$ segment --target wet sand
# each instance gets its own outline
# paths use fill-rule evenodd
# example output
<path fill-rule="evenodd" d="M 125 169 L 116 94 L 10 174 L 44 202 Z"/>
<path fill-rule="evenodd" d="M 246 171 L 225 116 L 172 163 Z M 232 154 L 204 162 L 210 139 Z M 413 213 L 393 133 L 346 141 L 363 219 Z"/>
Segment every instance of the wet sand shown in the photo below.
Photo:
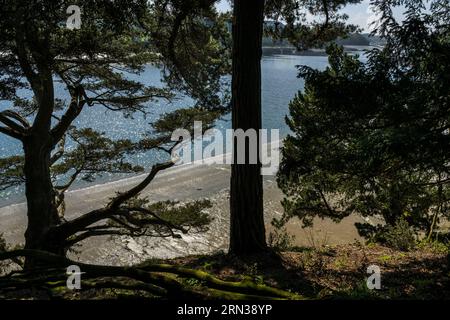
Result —
<path fill-rule="evenodd" d="M 142 194 L 152 201 L 177 200 L 182 202 L 192 200 L 207 198 L 212 201 L 213 207 L 208 210 L 213 219 L 208 232 L 200 234 L 193 234 L 183 235 L 182 239 L 141 237 L 132 239 L 124 236 L 116 237 L 104 237 L 92 238 L 85 241 L 70 254 L 74 258 L 85 262 L 115 265 L 127 265 L 140 262 L 150 258 L 171 258 L 194 254 L 205 254 L 221 251 L 226 251 L 228 243 L 229 215 L 228 201 L 229 195 L 230 165 L 186 165 L 172 168 L 159 174 Z M 328 220 L 316 219 L 313 228 L 303 229 L 299 221 L 293 220 L 287 226 L 288 232 L 295 237 L 294 245 L 302 246 L 318 246 L 326 244 L 330 245 L 352 243 L 360 239 L 353 224 L 363 220 L 355 214 L 338 224 Z M 138 183 L 144 176 L 140 176 L 69 192 L 66 196 L 67 207 L 66 218 L 71 219 L 82 214 L 101 207 L 118 191 L 123 191 Z M 0 208 L 0 229 L 8 243 L 14 245 L 23 243 L 23 236 L 26 225 L 26 204 L 23 203 Z M 283 196 L 276 184 L 274 176 L 264 177 L 265 203 L 265 217 L 267 228 L 267 236 L 272 231 L 271 220 L 275 217 L 280 217 L 282 212 L 281 200 Z"/>

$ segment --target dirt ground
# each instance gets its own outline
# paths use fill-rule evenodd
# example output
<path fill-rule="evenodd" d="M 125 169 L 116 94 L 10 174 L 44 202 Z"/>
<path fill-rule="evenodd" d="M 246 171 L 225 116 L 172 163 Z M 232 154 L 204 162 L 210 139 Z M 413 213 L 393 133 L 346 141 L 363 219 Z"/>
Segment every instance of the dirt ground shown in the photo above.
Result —
<path fill-rule="evenodd" d="M 425 246 L 410 252 L 401 252 L 377 245 L 366 246 L 356 243 L 346 245 L 326 246 L 315 248 L 297 248 L 293 251 L 279 253 L 278 257 L 258 257 L 245 259 L 231 258 L 225 255 L 180 258 L 169 261 L 174 264 L 203 269 L 225 280 L 242 280 L 243 275 L 250 276 L 255 281 L 299 293 L 307 298 L 332 299 L 421 299 L 425 300 L 434 299 L 450 299 L 450 263 L 448 253 L 432 246 Z M 368 272 L 368 266 L 376 266 L 380 268 L 381 290 L 370 290 L 367 286 L 367 279 L 372 274 Z"/>
<path fill-rule="evenodd" d="M 280 252 L 275 251 L 267 254 L 242 258 L 230 256 L 223 253 L 190 256 L 173 259 L 154 259 L 144 262 L 155 264 L 160 263 L 169 264 L 202 271 L 226 281 L 237 281 L 250 280 L 255 283 L 277 288 L 297 294 L 303 299 L 362 300 L 397 300 L 401 299 L 428 300 L 450 300 L 450 264 L 448 252 L 441 247 L 426 245 L 409 252 L 401 252 L 377 245 L 363 245 L 355 242 L 354 244 L 314 247 L 294 247 L 290 251 Z M 81 292 L 67 291 L 49 293 L 49 290 L 31 289 L 4 292 L 0 291 L 0 299 L 51 299 L 88 300 L 95 299 L 155 299 L 142 291 L 118 289 L 85 289 Z M 368 272 L 368 267 L 379 267 L 381 289 L 370 290 L 367 285 L 367 278 L 373 274 Z M 195 291 L 206 292 L 202 282 L 188 278 L 181 281 Z"/>

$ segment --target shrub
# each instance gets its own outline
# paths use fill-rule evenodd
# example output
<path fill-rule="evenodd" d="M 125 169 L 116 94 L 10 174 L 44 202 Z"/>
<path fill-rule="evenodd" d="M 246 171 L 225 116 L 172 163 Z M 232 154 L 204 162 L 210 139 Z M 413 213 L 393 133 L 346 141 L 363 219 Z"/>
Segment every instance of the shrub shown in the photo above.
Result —
<path fill-rule="evenodd" d="M 416 240 L 415 233 L 409 225 L 405 219 L 399 219 L 394 226 L 387 226 L 386 230 L 383 237 L 387 246 L 399 250 L 404 251 L 408 251 L 414 248 L 416 244 Z"/>
<path fill-rule="evenodd" d="M 274 231 L 270 232 L 268 242 L 269 246 L 275 250 L 281 252 L 290 250 L 293 246 L 293 244 L 294 236 L 289 235 L 284 227 L 280 229 L 275 229 Z"/>

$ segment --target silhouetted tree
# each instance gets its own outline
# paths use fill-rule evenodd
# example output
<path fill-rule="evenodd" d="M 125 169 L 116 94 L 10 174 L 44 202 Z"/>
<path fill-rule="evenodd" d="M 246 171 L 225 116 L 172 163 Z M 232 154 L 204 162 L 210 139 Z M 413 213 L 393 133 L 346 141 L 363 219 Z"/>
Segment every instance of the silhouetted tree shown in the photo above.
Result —
<path fill-rule="evenodd" d="M 203 120 L 207 127 L 223 112 L 222 87 L 222 75 L 229 73 L 228 60 L 221 59 L 228 51 L 226 25 L 213 6 L 214 1 L 97 1 L 36 1 L 2 1 L 0 21 L 0 99 L 12 105 L 0 111 L 0 132 L 19 141 L 23 146 L 23 154 L 0 160 L 0 184 L 5 188 L 24 183 L 27 202 L 28 227 L 25 236 L 25 248 L 64 254 L 69 247 L 91 236 L 114 234 L 146 234 L 175 235 L 174 231 L 185 232 L 186 227 L 199 227 L 205 224 L 205 216 L 199 213 L 206 203 L 195 203 L 180 209 L 186 212 L 199 211 L 196 220 L 191 213 L 187 219 L 172 223 L 170 219 L 178 209 L 171 202 L 161 206 L 150 205 L 138 197 L 159 172 L 174 165 L 171 160 L 153 166 L 143 181 L 129 190 L 119 193 L 105 206 L 71 220 L 63 220 L 64 194 L 78 178 L 91 181 L 103 173 L 134 173 L 144 169 L 129 162 L 128 155 L 153 150 L 163 150 L 169 154 L 179 142 L 171 140 L 172 131 L 178 128 L 192 129 L 194 120 Z M 150 133 L 140 141 L 114 140 L 92 128 L 79 129 L 75 128 L 75 120 L 87 108 L 104 108 L 109 112 L 122 112 L 127 118 L 136 113 L 148 113 L 152 104 L 162 99 L 170 100 L 176 92 L 186 93 L 194 99 L 194 106 L 167 115 L 149 126 Z M 148 86 L 133 80 L 128 76 L 141 73 L 146 65 L 160 66 L 164 76 L 165 86 Z M 77 30 L 66 29 L 67 12 L 68 5 L 78 5 L 82 12 L 81 28 Z M 58 99 L 55 95 L 55 85 L 62 86 L 70 101 Z M 31 92 L 31 99 L 26 99 L 20 95 L 22 88 Z M 66 149 L 69 139 L 76 146 L 70 150 Z"/>
<path fill-rule="evenodd" d="M 449 107 L 450 59 L 448 53 L 450 46 L 450 13 L 447 1 L 430 1 L 430 8 L 426 10 L 425 1 L 373 1 L 379 14 L 378 26 L 375 32 L 383 36 L 387 44 L 383 49 L 375 49 L 367 53 L 368 61 L 363 63 L 358 57 L 345 54 L 338 46 L 329 47 L 329 66 L 324 72 L 301 66 L 300 74 L 306 81 L 305 89 L 290 104 L 291 117 L 287 121 L 293 133 L 286 139 L 283 150 L 283 159 L 278 181 L 286 196 L 284 203 L 286 221 L 292 217 L 298 217 L 308 226 L 314 217 L 326 217 L 338 221 L 357 211 L 365 217 L 381 216 L 387 225 L 358 224 L 359 231 L 366 236 L 377 236 L 381 241 L 385 231 L 405 221 L 417 231 L 424 231 L 430 236 L 443 218 L 448 218 L 450 195 L 450 138 Z M 405 21 L 398 23 L 391 12 L 394 5 L 405 5 Z"/>

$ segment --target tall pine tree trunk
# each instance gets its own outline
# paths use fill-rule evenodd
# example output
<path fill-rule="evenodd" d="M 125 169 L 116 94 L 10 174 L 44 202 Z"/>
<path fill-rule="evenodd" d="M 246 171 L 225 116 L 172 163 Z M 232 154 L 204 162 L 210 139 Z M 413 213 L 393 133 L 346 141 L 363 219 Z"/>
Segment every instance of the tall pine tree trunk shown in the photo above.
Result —
<path fill-rule="evenodd" d="M 59 223 L 59 219 L 55 203 L 55 197 L 50 176 L 50 139 L 41 133 L 27 137 L 24 143 L 25 161 L 24 171 L 26 179 L 26 188 L 27 208 L 28 224 L 25 236 L 25 249 L 31 249 L 44 250 L 56 253 L 53 247 L 56 243 L 52 244 L 48 238 L 48 231 Z"/>
<path fill-rule="evenodd" d="M 264 16 L 264 0 L 234 0 L 233 38 L 232 110 L 232 122 L 234 130 L 239 129 L 247 130 L 254 129 L 258 132 L 262 125 L 261 108 L 261 73 L 262 39 Z M 231 212 L 230 249 L 231 254 L 242 255 L 263 252 L 266 248 L 265 229 L 263 211 L 263 188 L 261 172 L 261 164 L 234 164 L 232 166 L 231 181 L 230 208 Z M 234 151 L 234 159 L 236 163 L 237 155 Z M 246 150 L 247 154 L 249 147 L 247 144 Z"/>
<path fill-rule="evenodd" d="M 41 71 L 39 80 L 42 89 L 37 93 L 39 108 L 32 129 L 29 135 L 24 138 L 23 144 L 25 159 L 24 169 L 25 181 L 25 190 L 27 201 L 27 211 L 28 223 L 25 235 L 25 249 L 42 250 L 57 254 L 64 254 L 62 244 L 59 240 L 52 238 L 49 231 L 60 223 L 60 219 L 57 210 L 53 185 L 51 179 L 51 152 L 53 148 L 54 142 L 50 132 L 51 126 L 51 119 L 54 108 L 54 91 L 52 75 L 48 67 L 40 66 Z M 27 268 L 35 266 L 37 263 L 31 259 L 27 259 L 25 266 Z"/>

